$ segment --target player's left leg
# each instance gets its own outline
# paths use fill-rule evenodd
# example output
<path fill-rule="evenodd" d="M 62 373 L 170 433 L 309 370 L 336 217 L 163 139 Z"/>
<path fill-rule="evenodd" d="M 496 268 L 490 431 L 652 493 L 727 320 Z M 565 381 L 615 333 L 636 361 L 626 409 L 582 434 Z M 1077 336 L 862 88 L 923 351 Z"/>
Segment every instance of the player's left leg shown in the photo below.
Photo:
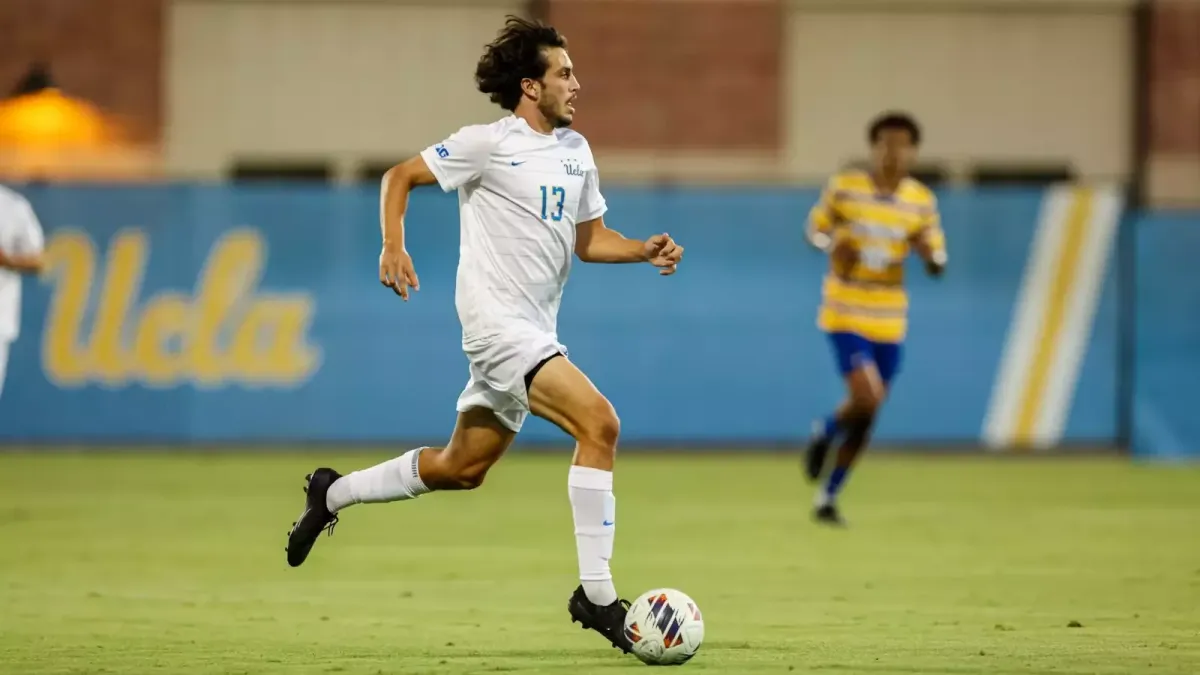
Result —
<path fill-rule="evenodd" d="M 854 465 L 867 446 L 878 411 L 886 398 L 892 381 L 899 367 L 901 347 L 898 343 L 870 343 L 869 357 L 861 357 L 857 366 L 847 377 L 847 382 L 852 393 L 849 406 L 851 413 L 847 418 L 844 440 L 838 450 L 834 466 L 816 497 L 814 516 L 819 522 L 845 524 L 837 506 L 837 499 Z"/>
<path fill-rule="evenodd" d="M 576 447 L 568 478 L 568 494 L 573 513 L 581 584 L 567 603 L 573 620 L 603 635 L 613 646 L 628 652 L 632 646 L 624 634 L 624 620 L 629 602 L 620 599 L 615 589 L 609 564 L 613 554 L 615 527 L 615 498 L 613 494 L 613 472 L 620 425 L 614 408 L 583 373 L 564 356 L 546 361 L 533 378 L 529 391 L 530 412 L 555 424 L 576 439 Z"/>
<path fill-rule="evenodd" d="M 341 511 L 355 504 L 405 501 L 433 491 L 474 489 L 481 485 L 488 470 L 497 462 L 514 440 L 517 432 L 499 420 L 495 411 L 482 407 L 472 407 L 460 412 L 450 439 L 445 448 L 417 448 L 379 464 L 342 475 L 330 468 L 321 467 L 307 477 L 305 508 L 288 534 L 287 557 L 289 565 L 296 567 L 304 562 L 322 531 L 332 532 Z"/>

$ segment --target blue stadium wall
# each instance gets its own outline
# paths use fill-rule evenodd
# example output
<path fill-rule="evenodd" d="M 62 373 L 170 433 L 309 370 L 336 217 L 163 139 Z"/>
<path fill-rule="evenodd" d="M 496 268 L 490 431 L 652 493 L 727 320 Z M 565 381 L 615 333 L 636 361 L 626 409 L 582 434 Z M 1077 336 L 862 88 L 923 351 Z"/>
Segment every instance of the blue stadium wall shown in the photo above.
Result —
<path fill-rule="evenodd" d="M 21 337 L 13 344 L 0 409 L 0 442 L 438 442 L 454 423 L 454 402 L 467 378 L 453 302 L 458 236 L 455 198 L 429 190 L 413 196 L 407 238 L 421 278 L 421 291 L 405 304 L 378 283 L 378 195 L 374 188 L 165 186 L 156 188 L 26 188 L 46 230 L 53 272 L 25 285 Z M 625 188 L 609 188 L 609 224 L 635 237 L 667 230 L 688 248 L 678 275 L 664 279 L 646 266 L 575 265 L 560 316 L 560 336 L 574 359 L 618 406 L 626 445 L 735 446 L 794 442 L 806 434 L 812 418 L 836 405 L 842 390 L 826 342 L 814 325 L 824 259 L 804 246 L 801 222 L 816 196 L 815 190 Z M 947 191 L 939 195 L 953 266 L 944 281 L 930 281 L 912 264 L 911 326 L 903 368 L 876 434 L 885 445 L 980 444 L 1047 192 L 1023 190 Z M 1147 217 L 1139 232 L 1135 449 L 1183 456 L 1200 448 L 1200 422 L 1188 409 L 1192 392 L 1183 373 L 1200 374 L 1200 281 L 1186 272 L 1200 244 L 1196 217 Z M 1110 445 L 1116 438 L 1120 388 L 1117 264 L 1109 261 L 1060 441 Z M 562 443 L 562 431 L 533 419 L 521 435 L 525 443 Z"/>
<path fill-rule="evenodd" d="M 1200 257 L 1200 213 L 1172 213 L 1143 217 L 1136 230 L 1134 311 L 1136 338 L 1133 408 L 1134 432 L 1133 449 L 1140 454 L 1170 459 L 1187 457 L 1200 458 L 1200 393 L 1195 386 L 1200 380 L 1200 274 L 1196 268 Z"/>

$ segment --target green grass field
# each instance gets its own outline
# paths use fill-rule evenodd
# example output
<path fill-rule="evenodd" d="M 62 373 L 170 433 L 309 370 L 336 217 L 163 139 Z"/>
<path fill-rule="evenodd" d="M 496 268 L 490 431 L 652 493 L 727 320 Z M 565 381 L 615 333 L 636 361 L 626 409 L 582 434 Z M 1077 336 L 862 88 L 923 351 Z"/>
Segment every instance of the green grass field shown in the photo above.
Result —
<path fill-rule="evenodd" d="M 343 455 L 0 454 L 0 673 L 599 673 L 646 667 L 568 622 L 565 603 L 576 583 L 574 541 L 565 484 L 567 456 L 514 455 L 503 460 L 480 491 L 349 509 L 333 537 L 321 539 L 305 567 L 288 569 L 284 556 L 285 533 L 302 505 L 302 475 L 319 461 L 350 469 L 385 458 L 386 453 Z M 1134 466 L 1120 459 L 1021 460 L 870 457 L 850 483 L 844 505 L 853 527 L 844 531 L 821 530 L 807 520 L 811 495 L 793 458 L 766 455 L 640 456 L 622 456 L 617 481 L 619 523 L 614 566 L 618 587 L 628 598 L 657 585 L 676 586 L 693 595 L 705 611 L 707 642 L 685 671 L 903 674 L 1200 673 L 1200 469 Z"/>

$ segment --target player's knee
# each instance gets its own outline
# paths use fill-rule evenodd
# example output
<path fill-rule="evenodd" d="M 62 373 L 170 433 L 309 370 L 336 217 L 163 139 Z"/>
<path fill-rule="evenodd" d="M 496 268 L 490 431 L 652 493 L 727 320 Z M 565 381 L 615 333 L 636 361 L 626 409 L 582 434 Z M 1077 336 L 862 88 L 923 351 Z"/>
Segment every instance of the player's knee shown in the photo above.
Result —
<path fill-rule="evenodd" d="M 870 419 L 876 415 L 882 403 L 883 398 L 882 393 L 877 391 L 873 388 L 864 387 L 853 393 L 851 401 L 854 415 L 856 417 Z"/>
<path fill-rule="evenodd" d="M 875 393 L 873 393 L 863 401 L 862 412 L 863 416 L 868 422 L 875 417 L 882 403 L 882 397 Z"/>
<path fill-rule="evenodd" d="M 611 453 L 615 452 L 620 433 L 620 421 L 614 408 L 607 399 L 599 398 L 588 406 L 579 429 L 581 438 L 576 439 L 583 444 L 601 451 Z"/>
<path fill-rule="evenodd" d="M 874 416 L 882 405 L 887 393 L 887 385 L 882 372 L 872 363 L 867 363 L 851 372 L 847 378 L 851 408 L 856 416 L 865 417 Z"/>

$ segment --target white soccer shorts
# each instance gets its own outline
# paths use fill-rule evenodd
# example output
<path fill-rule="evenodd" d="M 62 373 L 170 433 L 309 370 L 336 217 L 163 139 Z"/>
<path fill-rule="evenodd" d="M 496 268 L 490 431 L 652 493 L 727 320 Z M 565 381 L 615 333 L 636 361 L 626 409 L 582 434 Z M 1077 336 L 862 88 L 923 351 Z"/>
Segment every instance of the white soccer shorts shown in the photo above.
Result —
<path fill-rule="evenodd" d="M 566 355 L 567 349 L 551 335 L 539 333 L 513 333 L 488 337 L 464 342 L 464 350 L 469 362 L 470 379 L 457 401 L 457 411 L 462 412 L 478 407 L 490 409 L 504 426 L 518 433 L 528 415 L 530 406 L 524 378 L 539 362 L 556 354 Z"/>

